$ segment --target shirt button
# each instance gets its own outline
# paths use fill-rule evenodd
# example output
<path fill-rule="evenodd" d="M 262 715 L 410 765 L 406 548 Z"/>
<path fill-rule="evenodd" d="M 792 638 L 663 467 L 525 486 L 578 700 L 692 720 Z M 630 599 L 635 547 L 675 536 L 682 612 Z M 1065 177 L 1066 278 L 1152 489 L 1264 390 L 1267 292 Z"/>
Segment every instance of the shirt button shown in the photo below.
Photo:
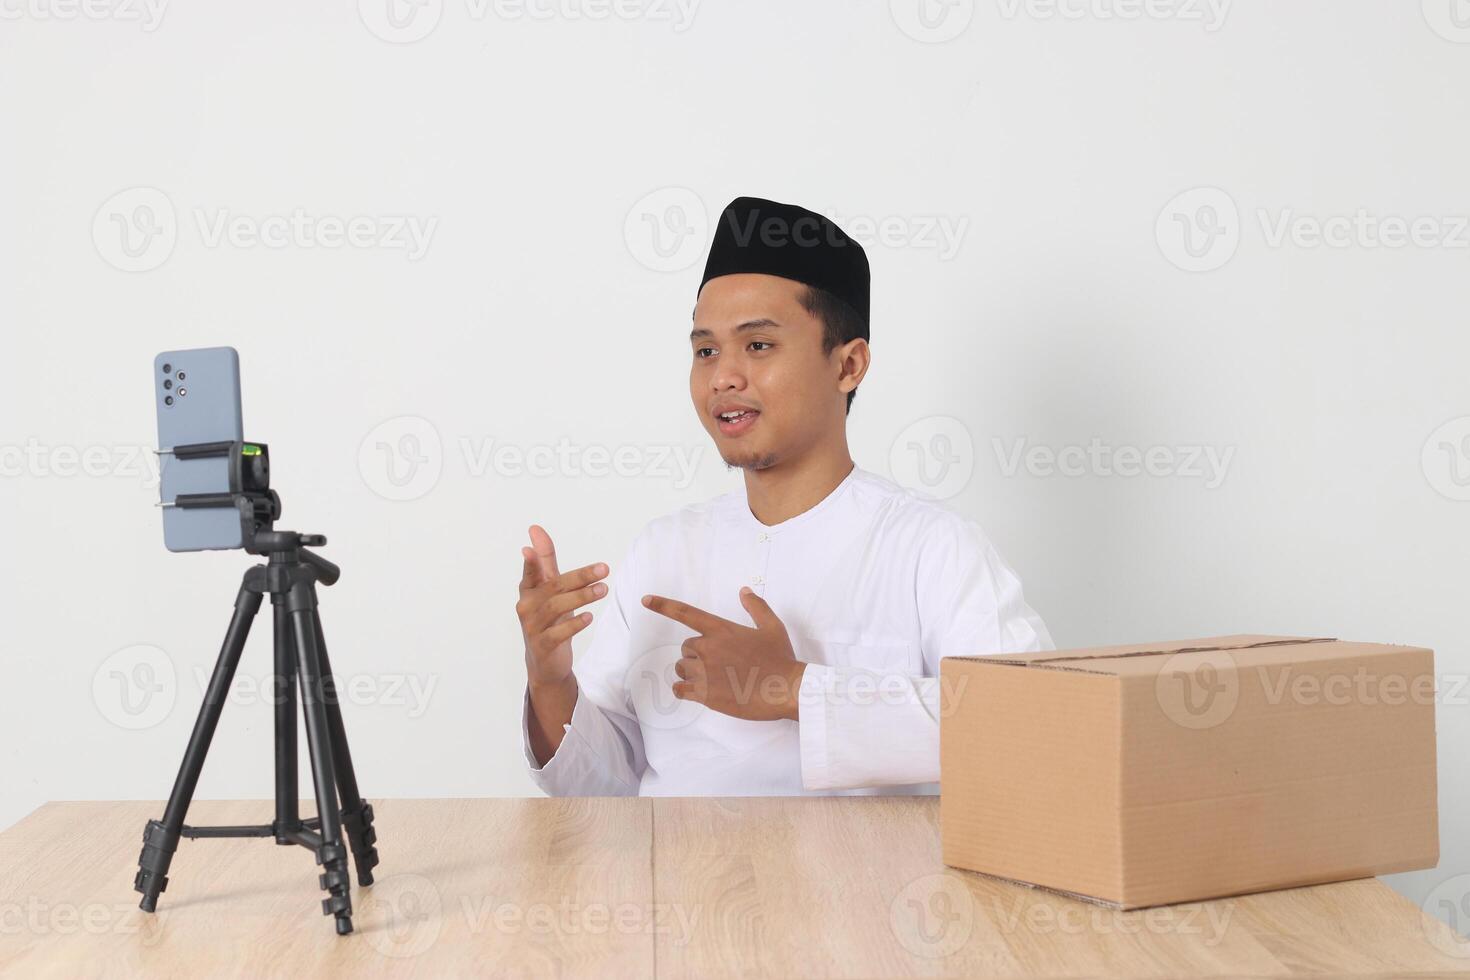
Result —
<path fill-rule="evenodd" d="M 769 540 L 769 536 L 766 532 L 761 532 L 758 536 L 758 542 L 766 542 Z"/>
<path fill-rule="evenodd" d="M 758 575 L 753 578 L 753 584 L 758 586 L 763 585 L 764 581 L 763 577 Z"/>

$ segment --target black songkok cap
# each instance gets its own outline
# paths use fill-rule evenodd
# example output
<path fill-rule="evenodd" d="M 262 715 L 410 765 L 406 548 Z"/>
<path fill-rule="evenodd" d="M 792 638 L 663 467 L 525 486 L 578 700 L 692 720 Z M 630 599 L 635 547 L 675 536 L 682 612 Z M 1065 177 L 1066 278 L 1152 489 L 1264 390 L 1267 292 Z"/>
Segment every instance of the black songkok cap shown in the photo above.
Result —
<path fill-rule="evenodd" d="M 751 197 L 740 197 L 729 203 L 718 219 L 700 288 L 711 279 L 729 274 L 760 273 L 785 278 L 824 290 L 851 305 L 862 321 L 861 337 L 868 339 L 870 299 L 870 269 L 863 247 L 829 219 L 802 207 Z"/>

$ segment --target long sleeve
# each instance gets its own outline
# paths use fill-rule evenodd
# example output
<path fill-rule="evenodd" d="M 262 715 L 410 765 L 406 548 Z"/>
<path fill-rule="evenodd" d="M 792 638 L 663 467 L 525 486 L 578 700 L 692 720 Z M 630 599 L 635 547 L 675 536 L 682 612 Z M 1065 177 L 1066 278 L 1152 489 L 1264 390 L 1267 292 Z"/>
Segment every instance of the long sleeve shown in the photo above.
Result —
<path fill-rule="evenodd" d="M 940 690 L 939 661 L 944 656 L 1020 652 L 1053 648 L 1043 620 L 1024 602 L 1020 581 L 974 523 L 957 518 L 939 523 L 924 539 L 915 569 L 924 674 L 913 675 L 811 663 L 806 667 L 799 693 L 798 723 L 803 787 L 812 791 L 936 782 L 939 778 L 940 709 L 964 692 Z"/>
<path fill-rule="evenodd" d="M 608 796 L 637 795 L 647 762 L 640 728 L 624 686 L 630 649 L 629 600 L 637 602 L 636 541 L 612 578 L 606 600 L 597 610 L 591 645 L 573 666 L 579 689 L 570 723 L 564 726 L 564 738 L 552 758 L 539 768 L 531 748 L 529 733 L 530 702 L 528 690 L 523 699 L 522 733 L 524 754 L 531 777 L 543 791 L 552 796 Z"/>
<path fill-rule="evenodd" d="M 522 735 L 526 762 L 533 779 L 544 792 L 551 796 L 637 796 L 643 766 L 640 735 L 635 722 L 629 729 L 627 721 L 590 702 L 585 691 L 579 691 L 570 723 L 564 726 L 564 737 L 556 752 L 544 767 L 539 768 L 529 742 L 529 691 L 523 698 Z"/>

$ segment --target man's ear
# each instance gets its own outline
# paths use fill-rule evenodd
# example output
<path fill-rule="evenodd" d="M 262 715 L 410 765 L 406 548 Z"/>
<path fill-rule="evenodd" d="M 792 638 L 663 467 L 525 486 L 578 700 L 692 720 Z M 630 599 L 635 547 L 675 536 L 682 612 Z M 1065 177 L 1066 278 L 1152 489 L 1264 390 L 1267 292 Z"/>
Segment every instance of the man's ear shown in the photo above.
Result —
<path fill-rule="evenodd" d="M 858 387 L 870 366 L 871 354 L 868 342 L 862 338 L 856 338 L 834 349 L 833 354 L 840 372 L 838 380 L 839 391 L 843 394 L 853 391 Z"/>

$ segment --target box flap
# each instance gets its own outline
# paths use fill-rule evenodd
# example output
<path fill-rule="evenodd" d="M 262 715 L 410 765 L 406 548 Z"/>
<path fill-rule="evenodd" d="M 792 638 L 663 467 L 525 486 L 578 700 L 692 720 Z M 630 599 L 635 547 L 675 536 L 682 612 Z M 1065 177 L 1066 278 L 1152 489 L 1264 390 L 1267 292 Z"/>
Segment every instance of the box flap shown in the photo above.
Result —
<path fill-rule="evenodd" d="M 1237 634 L 1212 638 L 1067 650 L 995 655 L 977 655 L 945 658 L 970 662 L 1048 669 L 1068 670 L 1101 674 L 1115 674 L 1127 669 L 1119 661 L 1129 658 L 1213 651 L 1239 651 L 1304 644 L 1334 642 L 1331 637 L 1295 637 L 1258 634 Z"/>

